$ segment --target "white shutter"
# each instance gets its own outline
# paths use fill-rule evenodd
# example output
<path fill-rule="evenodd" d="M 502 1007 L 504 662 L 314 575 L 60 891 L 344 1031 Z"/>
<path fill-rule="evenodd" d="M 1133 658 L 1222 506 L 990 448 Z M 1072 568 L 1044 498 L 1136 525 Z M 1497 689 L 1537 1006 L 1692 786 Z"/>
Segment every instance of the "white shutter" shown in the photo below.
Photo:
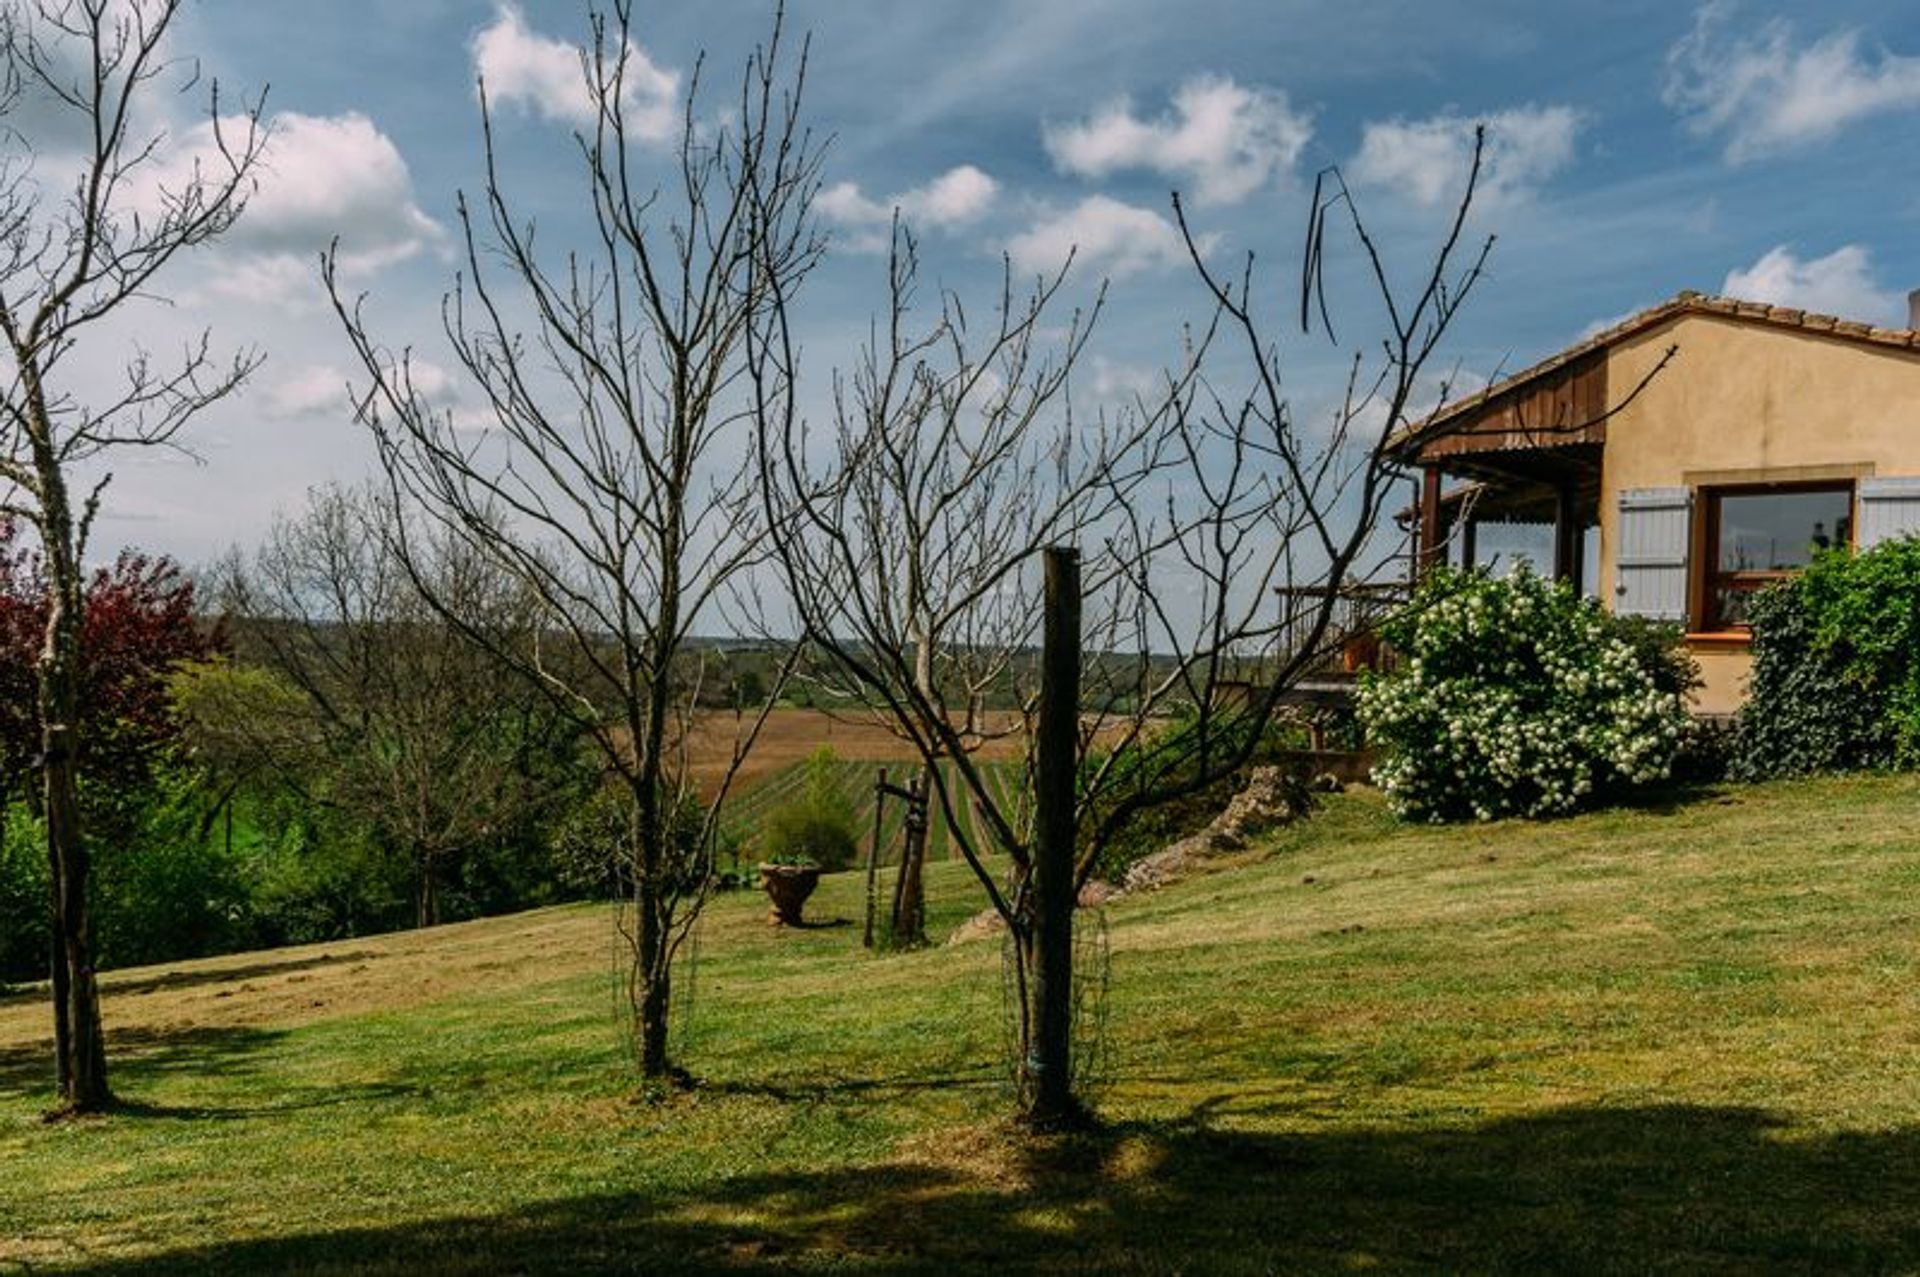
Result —
<path fill-rule="evenodd" d="M 1858 548 L 1864 550 L 1886 540 L 1920 533 L 1920 478 L 1908 477 L 1862 478 L 1857 487 L 1857 522 L 1855 541 Z"/>
<path fill-rule="evenodd" d="M 1688 607 L 1688 565 L 1690 538 L 1691 490 L 1684 487 L 1623 490 L 1620 496 L 1615 563 L 1615 613 L 1684 623 Z"/>

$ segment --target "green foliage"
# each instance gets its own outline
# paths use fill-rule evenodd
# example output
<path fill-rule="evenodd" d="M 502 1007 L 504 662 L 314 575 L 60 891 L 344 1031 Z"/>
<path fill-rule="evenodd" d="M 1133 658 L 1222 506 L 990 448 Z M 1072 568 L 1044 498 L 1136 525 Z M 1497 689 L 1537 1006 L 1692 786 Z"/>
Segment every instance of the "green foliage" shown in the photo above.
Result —
<path fill-rule="evenodd" d="M 1436 821 L 1561 815 L 1667 777 L 1691 726 L 1683 695 L 1695 676 L 1672 642 L 1641 624 L 1614 618 L 1564 584 L 1545 580 L 1524 568 L 1502 579 L 1479 572 L 1437 571 L 1423 583 L 1411 605 L 1384 626 L 1384 636 L 1402 658 L 1396 670 L 1363 679 L 1358 705 L 1371 739 L 1384 753 L 1376 778 L 1401 816 Z"/>
<path fill-rule="evenodd" d="M 253 925 L 261 944 L 299 944 L 395 930 L 411 922 L 411 880 L 404 867 L 385 854 L 366 830 L 337 813 L 284 796 L 275 801 L 248 803 L 236 845 L 243 846 L 248 860 Z"/>
<path fill-rule="evenodd" d="M 42 979 L 47 975 L 51 940 L 49 925 L 50 896 L 49 871 L 44 826 L 30 815 L 23 803 L 0 806 L 0 897 L 0 982 Z"/>
<path fill-rule="evenodd" d="M 126 966 L 207 956 L 245 948 L 254 942 L 249 884 L 242 859 L 207 824 L 189 778 L 176 771 L 160 772 L 138 811 L 108 836 L 89 836 L 94 846 L 95 918 L 99 960 L 106 966 Z"/>
<path fill-rule="evenodd" d="M 1749 607 L 1754 660 L 1749 699 L 1740 716 L 1734 774 L 1747 779 L 1820 772 L 1857 770 L 1920 764 L 1920 539 L 1902 538 L 1858 554 L 1841 549 L 1819 555 L 1804 573 L 1761 592 Z"/>
<path fill-rule="evenodd" d="M 797 798 L 771 813 L 761 837 L 762 858 L 769 863 L 796 864 L 813 863 L 830 870 L 842 869 L 853 863 L 858 851 L 859 831 L 855 806 L 840 785 L 838 759 L 831 747 L 823 746 L 808 760 L 804 783 Z"/>
<path fill-rule="evenodd" d="M 247 864 L 206 827 L 190 783 L 176 772 L 161 772 L 151 788 L 113 796 L 113 822 L 87 833 L 94 867 L 91 884 L 92 918 L 98 963 L 106 968 L 207 956 L 249 947 L 258 942 Z M 49 889 L 45 825 L 17 803 L 6 811 L 0 851 L 0 980 L 44 979 L 47 974 Z"/>

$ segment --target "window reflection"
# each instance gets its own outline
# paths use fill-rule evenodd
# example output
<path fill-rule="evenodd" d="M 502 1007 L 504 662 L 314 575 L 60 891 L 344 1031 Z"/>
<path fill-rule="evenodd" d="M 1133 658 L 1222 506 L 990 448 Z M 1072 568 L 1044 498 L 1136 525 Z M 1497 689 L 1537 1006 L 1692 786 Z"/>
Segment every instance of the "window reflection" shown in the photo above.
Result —
<path fill-rule="evenodd" d="M 1807 567 L 1816 550 L 1851 544 L 1851 492 L 1830 490 L 1725 495 L 1719 498 L 1719 570 L 1723 572 L 1790 571 Z"/>
<path fill-rule="evenodd" d="M 1752 594 L 1771 583 L 1805 568 L 1820 550 L 1851 545 L 1851 485 L 1823 488 L 1709 493 L 1709 536 L 1713 555 L 1702 595 L 1705 629 L 1730 630 L 1745 627 Z"/>

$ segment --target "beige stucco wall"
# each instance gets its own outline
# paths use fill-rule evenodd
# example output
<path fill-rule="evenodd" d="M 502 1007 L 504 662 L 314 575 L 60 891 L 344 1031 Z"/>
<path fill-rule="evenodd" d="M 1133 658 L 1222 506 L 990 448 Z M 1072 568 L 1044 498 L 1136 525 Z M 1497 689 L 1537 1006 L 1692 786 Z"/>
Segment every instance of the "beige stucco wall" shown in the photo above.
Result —
<path fill-rule="evenodd" d="M 1731 645 L 1723 643 L 1705 644 L 1698 643 L 1691 646 L 1698 664 L 1703 685 L 1694 692 L 1693 707 L 1702 714 L 1722 715 L 1734 713 L 1746 699 L 1748 678 L 1752 667 L 1752 657 L 1744 645 Z"/>
<path fill-rule="evenodd" d="M 1920 352 L 1870 346 L 1813 333 L 1712 315 L 1691 314 L 1623 341 L 1608 357 L 1609 411 L 1600 507 L 1599 587 L 1602 600 L 1614 598 L 1614 553 L 1619 493 L 1626 489 L 1920 474 Z M 1739 706 L 1751 661 L 1739 647 L 1700 644 L 1695 647 L 1707 685 L 1698 696 L 1699 709 L 1727 713 Z M 1679 348 L 1674 360 L 1630 403 L 1624 402 L 1671 345 Z"/>

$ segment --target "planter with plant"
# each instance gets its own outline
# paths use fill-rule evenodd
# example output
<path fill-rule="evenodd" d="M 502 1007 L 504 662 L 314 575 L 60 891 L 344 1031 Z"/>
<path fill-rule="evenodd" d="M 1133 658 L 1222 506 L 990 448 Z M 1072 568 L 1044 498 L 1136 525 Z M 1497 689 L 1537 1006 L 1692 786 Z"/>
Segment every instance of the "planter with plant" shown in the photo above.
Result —
<path fill-rule="evenodd" d="M 802 923 L 802 908 L 817 886 L 822 872 L 822 865 L 804 856 L 785 855 L 773 857 L 759 865 L 760 881 L 772 904 L 769 920 L 774 925 L 797 926 Z"/>
<path fill-rule="evenodd" d="M 842 869 L 851 864 L 857 851 L 857 823 L 854 807 L 842 787 L 842 770 L 831 748 L 822 747 L 807 762 L 805 781 L 799 798 L 771 813 L 760 843 L 766 854 L 759 866 L 761 884 L 773 903 L 772 922 L 781 925 L 799 925 L 801 907 L 826 869 Z"/>

